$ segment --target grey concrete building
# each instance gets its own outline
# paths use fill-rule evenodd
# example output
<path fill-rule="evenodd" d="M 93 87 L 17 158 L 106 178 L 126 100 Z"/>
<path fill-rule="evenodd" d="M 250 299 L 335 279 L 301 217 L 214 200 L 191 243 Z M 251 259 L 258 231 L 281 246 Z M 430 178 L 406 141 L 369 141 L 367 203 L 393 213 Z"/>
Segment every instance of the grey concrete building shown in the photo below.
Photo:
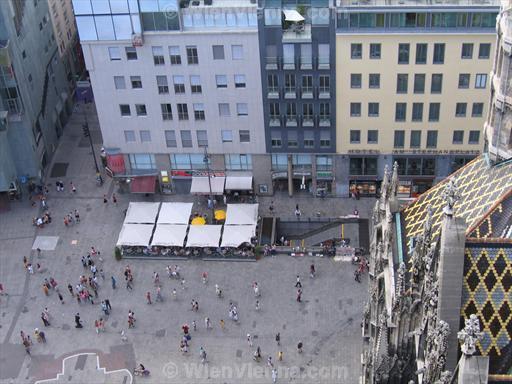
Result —
<path fill-rule="evenodd" d="M 72 107 L 70 101 L 71 91 L 57 47 L 49 15 L 48 1 L 9 0 L 0 2 L 0 161 L 0 192 L 5 192 L 18 183 L 22 183 L 31 178 L 40 179 L 45 173 L 45 169 L 53 154 Z"/>

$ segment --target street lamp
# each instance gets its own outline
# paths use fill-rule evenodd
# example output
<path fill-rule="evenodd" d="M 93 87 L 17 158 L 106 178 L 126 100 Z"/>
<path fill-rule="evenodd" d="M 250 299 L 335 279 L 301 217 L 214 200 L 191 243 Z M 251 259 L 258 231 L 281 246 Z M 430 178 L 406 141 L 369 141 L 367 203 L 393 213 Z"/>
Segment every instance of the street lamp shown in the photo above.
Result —
<path fill-rule="evenodd" d="M 211 201 L 212 207 L 211 205 L 212 223 L 215 217 L 214 212 L 214 206 L 212 189 L 211 182 L 211 177 L 209 163 L 209 155 L 207 151 L 207 147 L 205 147 L 204 150 L 204 155 L 203 162 L 205 163 L 207 171 L 209 188 L 209 200 Z"/>
<path fill-rule="evenodd" d="M 96 172 L 96 178 L 100 185 L 103 185 L 103 181 L 100 172 L 95 154 L 93 143 L 88 124 L 87 115 L 85 107 L 87 104 L 87 98 L 84 98 L 84 105 L 83 109 L 84 119 L 84 123 L 82 126 L 84 137 L 88 137 L 94 161 Z M 81 93 L 83 94 L 87 91 L 85 91 Z"/>

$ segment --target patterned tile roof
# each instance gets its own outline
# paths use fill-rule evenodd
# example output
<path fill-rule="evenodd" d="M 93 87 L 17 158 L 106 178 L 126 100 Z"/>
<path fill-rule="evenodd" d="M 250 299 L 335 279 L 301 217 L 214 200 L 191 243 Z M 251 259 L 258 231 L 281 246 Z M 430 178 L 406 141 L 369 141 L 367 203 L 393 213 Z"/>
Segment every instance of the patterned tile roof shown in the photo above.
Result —
<path fill-rule="evenodd" d="M 486 215 L 475 223 L 467 232 L 469 238 L 510 238 L 512 237 L 509 233 L 512 223 L 512 188 L 508 193 L 491 208 Z"/>

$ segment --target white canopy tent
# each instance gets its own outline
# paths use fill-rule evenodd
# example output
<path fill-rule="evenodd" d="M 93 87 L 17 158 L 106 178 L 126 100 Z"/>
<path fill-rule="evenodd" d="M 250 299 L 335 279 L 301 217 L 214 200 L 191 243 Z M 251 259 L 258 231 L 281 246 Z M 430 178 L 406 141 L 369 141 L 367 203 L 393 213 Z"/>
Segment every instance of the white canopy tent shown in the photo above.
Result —
<path fill-rule="evenodd" d="M 225 190 L 233 190 L 237 191 L 242 190 L 251 190 L 253 189 L 252 182 L 252 176 L 226 176 Z"/>
<path fill-rule="evenodd" d="M 119 234 L 119 237 L 117 242 L 117 246 L 149 246 L 151 238 L 153 232 L 154 224 L 124 224 Z"/>
<path fill-rule="evenodd" d="M 257 223 L 258 213 L 258 208 L 259 204 L 228 204 L 227 207 L 226 218 L 225 225 L 251 225 Z"/>
<path fill-rule="evenodd" d="M 159 214 L 157 224 L 179 224 L 188 225 L 193 205 L 193 203 L 170 202 L 168 203 L 162 203 Z"/>
<path fill-rule="evenodd" d="M 222 225 L 198 225 L 196 226 L 192 225 L 189 230 L 187 242 L 185 247 L 218 247 L 219 245 L 221 234 Z"/>
<path fill-rule="evenodd" d="M 124 222 L 124 224 L 154 224 L 159 210 L 160 203 L 138 202 L 130 202 L 129 205 Z"/>
<path fill-rule="evenodd" d="M 298 11 L 289 9 L 283 9 L 283 13 L 286 21 L 295 22 L 300 22 L 305 20 L 305 19 Z"/>
<path fill-rule="evenodd" d="M 208 195 L 210 192 L 210 188 L 208 180 L 208 177 L 200 176 L 193 176 L 192 181 L 190 193 L 195 194 Z M 212 194 L 215 195 L 222 195 L 224 192 L 225 177 L 221 176 L 212 176 L 210 178 Z"/>
<path fill-rule="evenodd" d="M 183 247 L 187 231 L 187 225 L 177 224 L 160 224 L 156 226 L 156 227 L 151 244 L 153 246 L 176 246 Z"/>
<path fill-rule="evenodd" d="M 224 228 L 221 245 L 223 247 L 237 247 L 244 243 L 251 243 L 251 237 L 255 236 L 256 230 L 256 225 L 225 225 Z"/>

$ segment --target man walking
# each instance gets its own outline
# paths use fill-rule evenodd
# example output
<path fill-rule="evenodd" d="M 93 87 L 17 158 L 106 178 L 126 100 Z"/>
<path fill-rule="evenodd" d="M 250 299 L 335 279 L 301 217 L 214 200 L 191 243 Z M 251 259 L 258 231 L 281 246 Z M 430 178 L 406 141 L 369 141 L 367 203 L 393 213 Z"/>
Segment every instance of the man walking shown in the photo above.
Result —
<path fill-rule="evenodd" d="M 83 324 L 82 326 L 81 321 L 79 313 L 76 313 L 75 318 L 75 328 L 83 328 Z"/>
<path fill-rule="evenodd" d="M 116 280 L 114 276 L 111 276 L 111 279 L 112 289 L 116 289 Z"/>
<path fill-rule="evenodd" d="M 280 347 L 280 333 L 277 333 L 275 337 L 275 339 L 278 347 L 279 345 Z"/>

